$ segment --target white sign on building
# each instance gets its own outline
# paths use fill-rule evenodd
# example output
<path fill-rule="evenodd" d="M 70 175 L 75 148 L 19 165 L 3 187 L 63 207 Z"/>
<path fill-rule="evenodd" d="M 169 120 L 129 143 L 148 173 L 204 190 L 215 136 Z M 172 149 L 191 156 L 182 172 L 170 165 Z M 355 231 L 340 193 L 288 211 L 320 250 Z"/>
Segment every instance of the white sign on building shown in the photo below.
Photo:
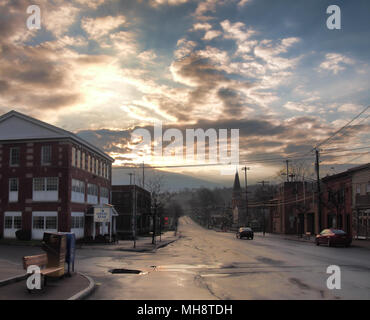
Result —
<path fill-rule="evenodd" d="M 95 207 L 94 210 L 94 222 L 110 222 L 111 216 L 111 208 L 105 207 Z"/>

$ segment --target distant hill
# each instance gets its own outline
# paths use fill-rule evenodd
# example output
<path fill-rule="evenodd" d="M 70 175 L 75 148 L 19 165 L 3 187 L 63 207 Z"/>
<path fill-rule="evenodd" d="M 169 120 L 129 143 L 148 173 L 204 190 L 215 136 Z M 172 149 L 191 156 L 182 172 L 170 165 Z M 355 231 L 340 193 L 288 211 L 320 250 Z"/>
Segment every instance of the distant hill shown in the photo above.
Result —
<path fill-rule="evenodd" d="M 145 178 L 146 184 L 152 178 L 158 175 L 163 175 L 163 190 L 173 192 L 182 190 L 186 189 L 201 188 L 201 187 L 210 188 L 223 187 L 224 185 L 220 183 L 217 183 L 194 177 L 182 174 L 164 171 L 157 170 L 155 169 L 145 168 Z M 113 168 L 112 177 L 112 185 L 126 184 L 130 184 L 130 178 L 129 173 L 135 173 L 136 184 L 140 186 L 142 185 L 142 169 L 139 168 L 135 169 L 125 169 Z"/>

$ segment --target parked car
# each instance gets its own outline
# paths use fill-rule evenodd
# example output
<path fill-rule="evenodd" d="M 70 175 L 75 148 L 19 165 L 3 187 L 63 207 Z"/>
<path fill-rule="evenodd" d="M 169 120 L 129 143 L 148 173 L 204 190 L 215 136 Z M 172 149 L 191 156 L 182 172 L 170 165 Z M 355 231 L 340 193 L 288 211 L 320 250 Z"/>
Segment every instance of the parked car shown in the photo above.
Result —
<path fill-rule="evenodd" d="M 339 245 L 343 245 L 347 247 L 351 245 L 352 239 L 351 235 L 347 234 L 345 231 L 337 229 L 329 228 L 331 229 L 324 229 L 321 233 L 317 235 L 315 240 L 317 247 L 321 244 L 326 244 L 329 246 Z"/>
<path fill-rule="evenodd" d="M 240 239 L 242 239 L 244 237 L 248 238 L 253 240 L 254 234 L 252 229 L 248 227 L 241 227 L 236 234 L 236 237 Z"/>

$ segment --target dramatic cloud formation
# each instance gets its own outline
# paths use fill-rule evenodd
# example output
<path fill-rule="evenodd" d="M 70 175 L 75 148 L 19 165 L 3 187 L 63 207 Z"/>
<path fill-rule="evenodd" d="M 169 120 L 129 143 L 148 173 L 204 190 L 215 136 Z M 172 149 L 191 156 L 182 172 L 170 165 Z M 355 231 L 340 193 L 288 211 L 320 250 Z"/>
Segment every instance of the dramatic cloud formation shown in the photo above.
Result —
<path fill-rule="evenodd" d="M 274 157 L 299 156 L 306 153 L 318 142 L 328 137 L 361 111 L 369 101 L 370 44 L 360 37 L 370 31 L 370 25 L 365 16 L 355 15 L 349 4 L 342 4 L 348 26 L 338 33 L 326 30 L 324 21 L 320 24 L 312 20 L 322 8 L 316 4 L 306 6 L 306 2 L 287 0 L 278 5 L 267 1 L 245 0 L 220 1 L 166 0 L 128 1 L 104 0 L 38 1 L 41 11 L 41 30 L 28 30 L 26 23 L 29 0 L 3 1 L 0 4 L 0 112 L 15 109 L 76 132 L 116 157 L 118 165 L 135 161 L 131 153 L 131 133 L 136 127 L 151 129 L 154 121 L 161 121 L 169 128 L 178 128 L 183 132 L 188 128 L 240 129 L 241 160 Z M 365 115 L 348 128 L 345 133 L 332 140 L 331 147 L 347 148 L 367 145 L 368 122 Z M 344 162 L 350 159 L 332 155 L 330 161 Z"/>

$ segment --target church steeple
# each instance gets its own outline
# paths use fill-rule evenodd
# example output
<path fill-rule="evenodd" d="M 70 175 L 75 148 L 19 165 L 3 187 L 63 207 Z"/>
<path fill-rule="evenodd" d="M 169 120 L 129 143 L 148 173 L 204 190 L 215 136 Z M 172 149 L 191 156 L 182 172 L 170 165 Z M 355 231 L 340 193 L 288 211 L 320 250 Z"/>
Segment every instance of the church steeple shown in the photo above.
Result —
<path fill-rule="evenodd" d="M 238 172 L 236 172 L 234 181 L 233 190 L 234 191 L 240 191 L 241 189 L 239 177 Z"/>

